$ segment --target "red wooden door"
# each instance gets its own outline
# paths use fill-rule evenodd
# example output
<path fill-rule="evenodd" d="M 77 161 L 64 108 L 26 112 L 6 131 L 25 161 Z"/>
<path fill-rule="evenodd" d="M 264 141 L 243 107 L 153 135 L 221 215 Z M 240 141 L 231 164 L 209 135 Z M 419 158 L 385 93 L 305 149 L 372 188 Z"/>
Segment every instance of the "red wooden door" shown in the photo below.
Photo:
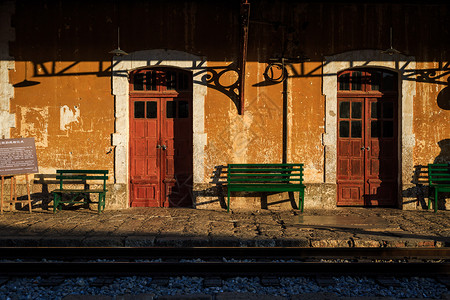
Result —
<path fill-rule="evenodd" d="M 338 105 L 337 171 L 338 205 L 383 206 L 391 206 L 397 204 L 398 186 L 398 137 L 397 79 L 394 73 L 382 70 L 367 69 L 342 72 L 339 76 Z"/>
<path fill-rule="evenodd" d="M 149 69 L 136 71 L 131 75 L 130 84 L 130 207 L 187 207 L 192 206 L 192 166 L 193 162 L 192 153 L 193 149 L 192 138 L 192 84 L 189 74 L 180 70 L 162 69 Z"/>

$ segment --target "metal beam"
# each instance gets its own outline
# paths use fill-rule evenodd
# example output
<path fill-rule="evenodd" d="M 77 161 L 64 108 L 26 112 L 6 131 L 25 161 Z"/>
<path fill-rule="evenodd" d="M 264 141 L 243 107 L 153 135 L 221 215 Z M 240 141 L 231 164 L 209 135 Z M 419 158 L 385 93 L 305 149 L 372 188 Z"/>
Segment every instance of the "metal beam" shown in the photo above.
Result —
<path fill-rule="evenodd" d="M 248 36 L 248 32 L 250 12 L 250 4 L 248 0 L 244 0 L 241 4 L 240 11 L 240 21 L 241 29 L 240 27 L 241 32 L 240 37 L 240 47 L 239 70 L 239 99 L 240 105 L 239 114 L 243 114 L 244 112 L 245 97 L 244 93 L 245 87 L 245 69 L 247 58 Z"/>

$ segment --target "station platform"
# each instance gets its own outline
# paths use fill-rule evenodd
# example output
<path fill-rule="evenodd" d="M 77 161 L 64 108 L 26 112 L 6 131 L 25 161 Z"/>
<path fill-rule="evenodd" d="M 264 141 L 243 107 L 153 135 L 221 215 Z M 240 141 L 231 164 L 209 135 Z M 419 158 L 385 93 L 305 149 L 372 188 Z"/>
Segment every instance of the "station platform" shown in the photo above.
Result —
<path fill-rule="evenodd" d="M 25 211 L 4 212 L 0 216 L 0 247 L 185 247 L 235 247 L 240 246 L 249 247 L 450 247 L 450 211 L 411 211 L 388 208 L 352 208 L 346 207 L 329 210 L 306 210 L 302 213 L 294 210 L 280 211 L 267 210 L 230 212 L 180 208 L 131 208 L 120 210 L 107 210 L 100 214 L 95 211 L 84 208 L 73 210 L 64 210 L 54 214 L 49 210 L 34 209 L 32 213 Z"/>

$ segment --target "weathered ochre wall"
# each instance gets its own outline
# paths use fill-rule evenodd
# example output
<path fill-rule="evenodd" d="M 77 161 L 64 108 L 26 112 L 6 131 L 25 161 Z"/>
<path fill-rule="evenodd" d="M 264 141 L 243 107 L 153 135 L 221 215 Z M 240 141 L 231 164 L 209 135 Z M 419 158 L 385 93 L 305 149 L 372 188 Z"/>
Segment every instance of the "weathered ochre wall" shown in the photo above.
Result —
<path fill-rule="evenodd" d="M 89 62 L 80 62 L 70 69 L 76 74 L 71 76 L 45 76 L 44 68 L 58 72 L 70 66 L 75 62 L 63 62 L 47 63 L 37 66 L 36 73 L 33 72 L 33 62 L 17 62 L 14 70 L 10 71 L 10 79 L 12 83 L 21 83 L 24 79 L 40 82 L 34 86 L 15 87 L 15 94 L 10 105 L 11 112 L 16 115 L 16 127 L 11 129 L 11 137 L 35 137 L 40 172 L 44 174 L 53 174 L 57 168 L 72 169 L 102 169 L 113 170 L 113 153 L 109 136 L 114 132 L 113 122 L 114 118 L 114 105 L 110 90 L 110 79 L 106 77 L 98 77 L 94 75 L 77 76 L 77 74 L 96 72 L 99 63 Z M 27 69 L 27 75 L 25 75 L 25 65 Z"/>
<path fill-rule="evenodd" d="M 247 73 L 245 95 L 246 95 L 244 113 L 240 116 L 232 100 L 214 89 L 209 89 L 205 106 L 205 126 L 207 130 L 208 142 L 205 153 L 207 158 L 205 180 L 208 180 L 216 166 L 231 163 L 281 163 L 283 152 L 283 84 L 257 85 L 264 81 L 263 74 L 267 64 L 248 62 L 247 67 Z M 321 182 L 323 178 L 323 149 L 322 142 L 324 105 L 321 94 L 321 64 L 312 62 L 293 65 L 288 71 L 291 76 L 288 80 L 288 116 L 287 161 L 291 163 L 304 163 L 307 182 Z M 301 67 L 304 72 L 314 71 L 315 77 L 294 77 L 293 73 L 299 75 Z M 234 74 L 230 71 L 229 82 L 235 80 Z M 208 66 L 214 68 L 214 63 L 209 61 Z"/>
<path fill-rule="evenodd" d="M 416 140 L 416 145 L 414 149 L 414 165 L 426 165 L 430 163 L 446 163 L 450 162 L 450 96 L 448 84 L 449 76 L 442 76 L 443 72 L 437 72 L 432 75 L 436 80 L 418 81 L 416 85 L 417 91 L 414 103 L 414 132 Z M 422 70 L 442 68 L 442 64 L 430 62 L 419 62 L 417 65 L 418 69 Z"/>
<path fill-rule="evenodd" d="M 292 162 L 301 162 L 305 164 L 305 180 L 310 183 L 323 182 L 324 160 L 324 152 L 322 140 L 322 135 L 324 132 L 324 111 L 325 113 L 324 101 L 321 90 L 322 78 L 322 67 L 321 63 L 313 62 L 308 62 L 300 64 L 295 64 L 289 72 L 292 74 L 310 74 L 310 76 L 293 76 L 289 83 L 291 104 L 289 123 L 289 157 Z"/>

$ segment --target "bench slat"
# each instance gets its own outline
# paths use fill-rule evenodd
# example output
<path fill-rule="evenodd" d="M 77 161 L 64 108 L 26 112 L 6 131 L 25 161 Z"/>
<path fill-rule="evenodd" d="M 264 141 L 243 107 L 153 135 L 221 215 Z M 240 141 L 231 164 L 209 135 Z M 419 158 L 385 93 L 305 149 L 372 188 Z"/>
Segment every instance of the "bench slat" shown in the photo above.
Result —
<path fill-rule="evenodd" d="M 450 178 L 450 173 L 430 173 L 430 177 L 441 177 L 439 176 Z"/>
<path fill-rule="evenodd" d="M 277 183 L 278 182 L 285 182 L 287 183 L 291 181 L 297 181 L 301 182 L 303 181 L 302 179 L 298 179 L 286 178 L 287 179 L 278 178 L 271 180 L 269 179 L 271 178 L 260 178 L 244 179 L 240 179 L 232 178 L 228 181 L 231 183 L 237 182 L 240 183 L 250 183 L 265 182 L 269 183 L 273 182 Z"/>
<path fill-rule="evenodd" d="M 62 173 L 60 174 L 68 173 L 81 174 L 79 173 L 94 174 L 108 174 L 109 172 L 109 170 L 57 170 L 56 173 Z"/>
<path fill-rule="evenodd" d="M 108 176 L 102 176 L 80 175 L 58 175 L 57 174 L 56 179 L 63 179 L 76 180 L 74 179 L 81 180 L 107 180 L 108 178 Z"/>
<path fill-rule="evenodd" d="M 292 172 L 297 171 L 298 173 L 301 169 L 288 168 L 284 169 L 276 169 L 278 170 L 272 169 L 250 169 L 240 168 L 238 169 L 229 169 L 228 172 L 230 173 L 234 173 L 239 172 L 237 173 L 248 172 L 270 172 L 277 173 L 288 172 Z"/>
<path fill-rule="evenodd" d="M 450 176 L 446 178 L 430 178 L 431 181 L 449 181 L 450 180 Z"/>
<path fill-rule="evenodd" d="M 265 177 L 292 177 L 297 176 L 295 177 L 302 176 L 302 174 L 300 173 L 286 173 L 282 174 L 276 173 L 232 173 L 231 175 L 234 177 L 260 177 L 258 176 Z"/>
<path fill-rule="evenodd" d="M 109 191 L 106 189 L 107 190 L 99 189 L 88 189 L 90 190 L 82 189 L 57 189 L 52 191 L 52 192 L 57 193 L 96 193 Z"/>
<path fill-rule="evenodd" d="M 228 167 L 266 167 L 287 167 L 298 166 L 302 166 L 305 164 L 228 164 Z"/>
<path fill-rule="evenodd" d="M 255 188 L 264 189 L 264 190 L 269 192 L 276 188 L 289 189 L 296 189 L 301 188 L 306 186 L 302 184 L 292 184 L 288 185 L 284 184 L 271 184 L 270 189 L 267 188 L 267 184 L 254 184 L 250 185 L 233 185 L 228 188 L 233 189 Z"/>

